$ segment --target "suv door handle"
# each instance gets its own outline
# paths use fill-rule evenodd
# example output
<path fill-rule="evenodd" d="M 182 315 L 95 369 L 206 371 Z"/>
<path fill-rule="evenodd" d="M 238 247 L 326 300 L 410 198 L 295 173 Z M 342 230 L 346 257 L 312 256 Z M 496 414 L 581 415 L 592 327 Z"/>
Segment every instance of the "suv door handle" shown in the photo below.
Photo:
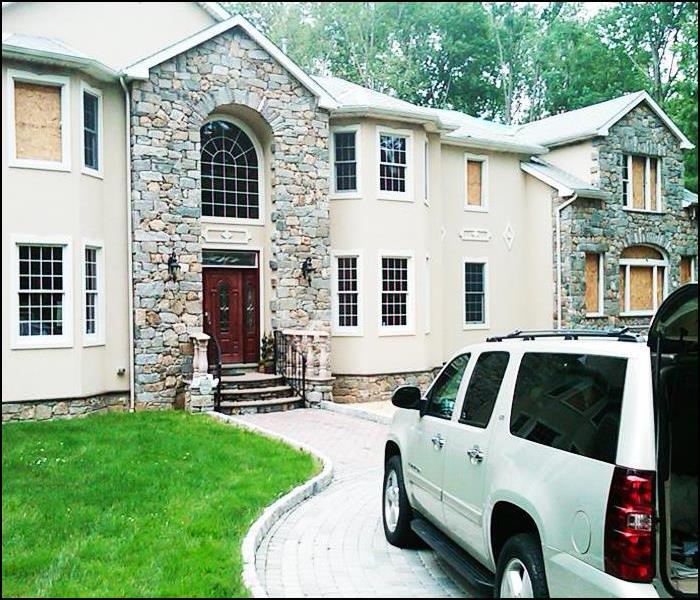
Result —
<path fill-rule="evenodd" d="M 466 452 L 469 457 L 472 464 L 480 464 L 484 459 L 484 454 L 482 450 L 481 450 L 477 444 L 471 449 Z"/>
<path fill-rule="evenodd" d="M 442 435 L 438 433 L 438 434 L 432 437 L 431 439 L 434 449 L 438 450 L 442 449 L 445 443 L 445 439 Z"/>

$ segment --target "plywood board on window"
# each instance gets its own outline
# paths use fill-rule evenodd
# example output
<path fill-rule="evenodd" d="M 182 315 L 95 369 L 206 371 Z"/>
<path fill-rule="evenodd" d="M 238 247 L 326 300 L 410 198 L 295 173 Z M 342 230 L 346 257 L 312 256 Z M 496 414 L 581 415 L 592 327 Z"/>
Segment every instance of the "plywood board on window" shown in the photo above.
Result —
<path fill-rule="evenodd" d="M 626 271 L 625 267 L 621 267 L 619 270 L 619 311 L 624 313 L 625 309 Z"/>
<path fill-rule="evenodd" d="M 662 260 L 663 258 L 662 254 L 657 250 L 648 246 L 631 246 L 624 249 L 621 254 L 622 258 L 642 258 L 658 260 Z"/>
<path fill-rule="evenodd" d="M 15 117 L 15 145 L 17 158 L 58 162 L 62 162 L 61 113 L 61 88 L 57 86 L 15 81 L 14 85 L 15 99 L 14 109 Z"/>
<path fill-rule="evenodd" d="M 657 267 L 657 306 L 660 306 L 663 300 L 664 281 L 665 277 L 665 271 L 664 267 Z"/>
<path fill-rule="evenodd" d="M 657 206 L 658 202 L 657 195 L 657 179 L 658 175 L 657 171 L 658 167 L 658 162 L 656 158 L 650 158 L 650 179 L 649 177 L 650 184 L 650 210 L 658 210 Z"/>
<path fill-rule="evenodd" d="M 645 173 L 646 158 L 641 156 L 632 156 L 632 170 L 633 192 L 633 208 L 644 209 L 645 207 L 645 186 L 646 182 Z"/>
<path fill-rule="evenodd" d="M 653 310 L 653 267 L 640 267 L 632 266 L 630 269 L 630 309 L 634 311 L 637 310 Z"/>
<path fill-rule="evenodd" d="M 600 309 L 599 304 L 599 255 L 594 253 L 586 253 L 585 258 L 585 308 L 587 313 L 598 313 Z"/>
<path fill-rule="evenodd" d="M 687 256 L 685 257 L 681 257 L 680 264 L 680 283 L 683 284 L 690 282 L 692 279 L 692 257 Z"/>
<path fill-rule="evenodd" d="M 467 161 L 467 201 L 469 206 L 481 206 L 482 202 L 482 163 L 479 161 Z"/>

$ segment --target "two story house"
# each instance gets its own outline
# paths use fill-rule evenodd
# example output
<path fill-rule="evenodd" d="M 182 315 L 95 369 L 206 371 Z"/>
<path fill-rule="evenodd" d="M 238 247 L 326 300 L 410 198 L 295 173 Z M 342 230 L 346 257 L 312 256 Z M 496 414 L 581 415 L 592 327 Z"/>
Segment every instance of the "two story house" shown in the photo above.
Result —
<path fill-rule="evenodd" d="M 644 328 L 664 295 L 697 276 L 697 197 L 684 191 L 682 151 L 693 146 L 648 94 L 641 92 L 523 126 L 505 126 L 453 111 L 420 107 L 336 78 L 310 76 L 242 17 L 232 17 L 217 3 L 43 3 L 3 2 L 2 180 L 3 276 L 3 420 L 51 418 L 107 408 L 165 408 L 192 403 L 208 337 L 215 338 L 220 360 L 238 372 L 257 365 L 263 334 L 273 331 L 306 358 L 306 399 L 345 402 L 384 399 L 401 382 L 428 383 L 435 369 L 462 345 L 514 329 L 622 325 Z"/>

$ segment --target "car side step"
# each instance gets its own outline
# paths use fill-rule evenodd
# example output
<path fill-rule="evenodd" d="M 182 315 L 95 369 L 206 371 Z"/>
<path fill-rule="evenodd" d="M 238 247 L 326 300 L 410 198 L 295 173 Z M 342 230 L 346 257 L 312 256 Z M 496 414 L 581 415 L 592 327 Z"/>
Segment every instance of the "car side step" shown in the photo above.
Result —
<path fill-rule="evenodd" d="M 485 595 L 492 596 L 495 576 L 448 538 L 434 526 L 423 518 L 416 518 L 411 521 L 411 529 L 457 572 L 475 586 Z"/>

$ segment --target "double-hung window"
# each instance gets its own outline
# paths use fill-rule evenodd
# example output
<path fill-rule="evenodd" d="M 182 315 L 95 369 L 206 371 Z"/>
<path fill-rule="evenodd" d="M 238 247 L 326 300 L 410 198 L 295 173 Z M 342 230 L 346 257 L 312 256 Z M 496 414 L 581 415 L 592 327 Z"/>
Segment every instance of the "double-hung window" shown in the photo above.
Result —
<path fill-rule="evenodd" d="M 102 252 L 101 244 L 91 243 L 84 246 L 83 266 L 84 316 L 83 332 L 84 336 L 84 345 L 98 345 L 104 343 L 104 312 Z"/>
<path fill-rule="evenodd" d="M 332 256 L 333 265 L 332 288 L 333 335 L 356 335 L 361 334 L 362 320 L 362 306 L 360 293 L 361 283 L 361 256 L 359 252 L 334 252 Z"/>
<path fill-rule="evenodd" d="M 331 128 L 331 152 L 333 176 L 331 197 L 341 198 L 348 197 L 355 198 L 359 196 L 359 161 L 358 148 L 359 126 L 353 126 Z"/>
<path fill-rule="evenodd" d="M 89 86 L 83 82 L 81 86 L 82 99 L 82 168 L 84 173 L 101 177 L 102 170 L 102 93 L 98 90 Z"/>
<path fill-rule="evenodd" d="M 463 262 L 463 280 L 464 284 L 463 311 L 463 329 L 479 329 L 488 327 L 488 313 L 487 264 L 485 259 L 475 259 L 465 258 Z"/>
<path fill-rule="evenodd" d="M 379 157 L 379 199 L 411 200 L 411 176 L 409 160 L 411 149 L 411 132 L 398 131 L 385 129 L 378 129 Z"/>
<path fill-rule="evenodd" d="M 661 159 L 657 157 L 627 154 L 620 154 L 620 169 L 622 185 L 623 202 L 627 209 L 657 212 L 662 211 Z"/>
<path fill-rule="evenodd" d="M 382 255 L 381 260 L 380 319 L 380 331 L 384 333 L 412 333 L 413 321 L 413 271 L 412 257 L 405 255 Z"/>

